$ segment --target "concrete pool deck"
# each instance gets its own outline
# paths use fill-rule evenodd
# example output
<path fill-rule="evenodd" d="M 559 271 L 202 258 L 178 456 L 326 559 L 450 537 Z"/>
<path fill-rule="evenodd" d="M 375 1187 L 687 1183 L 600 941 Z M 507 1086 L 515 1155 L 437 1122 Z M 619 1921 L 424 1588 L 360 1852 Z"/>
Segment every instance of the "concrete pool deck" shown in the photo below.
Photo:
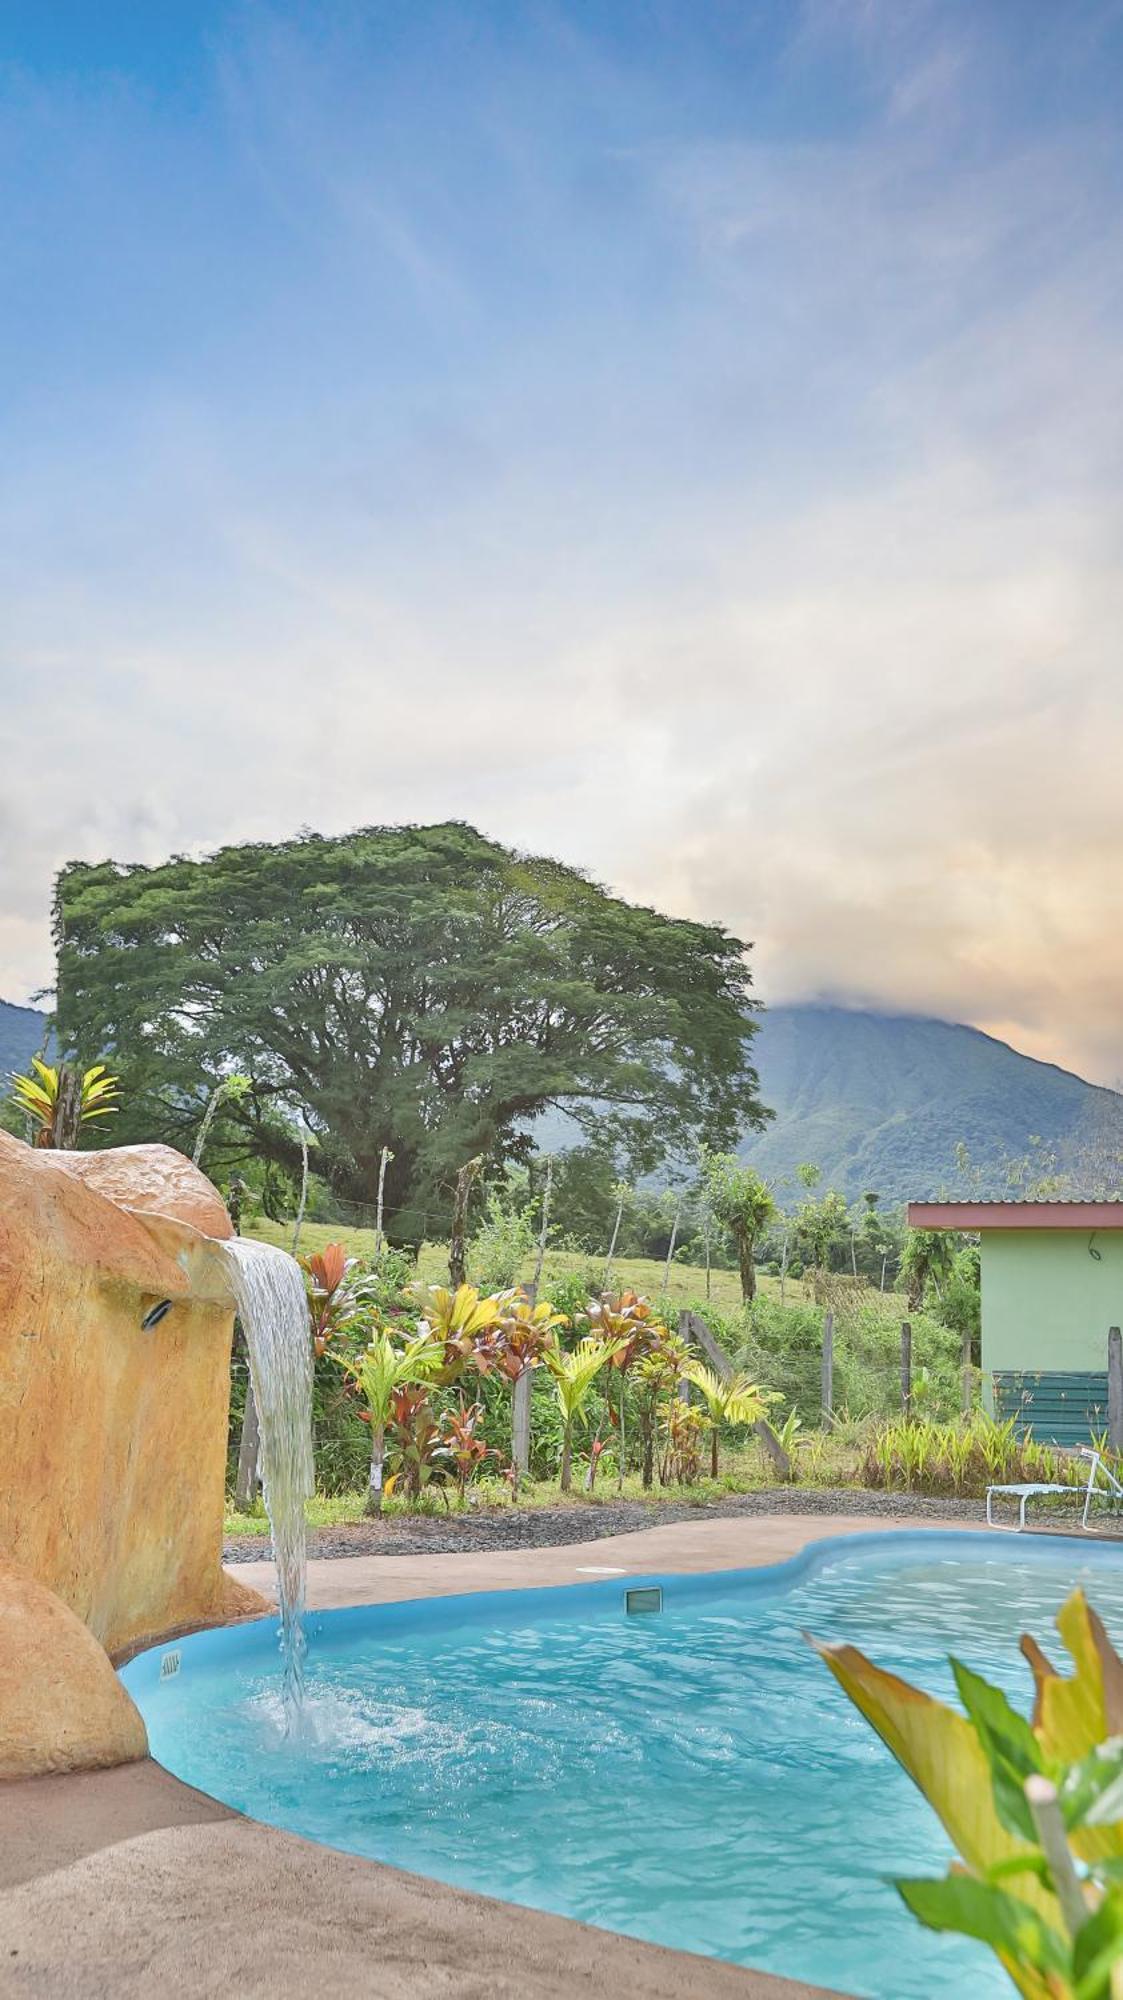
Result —
<path fill-rule="evenodd" d="M 824 1990 L 693 1955 L 682 1954 L 458 1890 L 264 1827 L 195 1792 L 149 1760 L 112 1771 L 0 1783 L 0 1994 L 47 2000 L 139 2000 L 139 1996 L 269 1996 L 269 2000 L 352 2000 L 356 1992 L 389 2000 L 560 2000 L 583 1994 L 628 2000 L 820 2000 Z M 869 1517 L 785 1515 L 687 1521 L 562 1547 L 420 1556 L 342 1557 L 309 1563 L 309 1604 L 318 1608 L 483 1590 L 538 1587 L 591 1580 L 598 1575 L 717 1570 L 775 1564 L 817 1539 L 872 1530 Z M 885 1533 L 973 1527 L 964 1521 L 878 1522 Z M 270 1588 L 272 1564 L 238 1564 L 238 1578 Z"/>

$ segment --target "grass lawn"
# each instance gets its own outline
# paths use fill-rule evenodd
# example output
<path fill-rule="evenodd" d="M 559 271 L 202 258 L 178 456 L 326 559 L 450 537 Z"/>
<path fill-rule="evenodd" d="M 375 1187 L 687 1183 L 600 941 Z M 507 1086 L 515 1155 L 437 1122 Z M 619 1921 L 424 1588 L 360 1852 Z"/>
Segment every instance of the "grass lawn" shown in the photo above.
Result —
<path fill-rule="evenodd" d="M 341 1242 L 351 1254 L 369 1256 L 375 1252 L 374 1230 L 340 1224 L 304 1223 L 298 1248 L 305 1253 L 320 1251 L 330 1242 Z M 630 1288 L 654 1301 L 661 1299 L 665 1265 L 655 1259 L 617 1258 L 613 1260 L 612 1281 L 615 1289 Z M 668 1304 L 677 1311 L 706 1299 L 706 1274 L 704 1268 L 672 1262 L 667 1294 Z M 714 1269 L 711 1274 L 711 1302 L 720 1313 L 734 1313 L 741 1304 L 739 1277 L 735 1271 Z M 556 1251 L 547 1253 L 544 1270 L 544 1287 L 548 1295 L 551 1278 L 595 1267 L 601 1262 L 583 1253 Z M 447 1283 L 447 1245 L 426 1242 L 422 1247 L 417 1268 L 420 1281 L 427 1284 Z M 274 1223 L 262 1215 L 247 1225 L 246 1234 L 287 1249 L 291 1247 L 292 1225 Z M 779 1297 L 779 1279 L 758 1273 L 758 1287 L 763 1295 Z M 789 1301 L 802 1300 L 807 1294 L 802 1282 L 788 1279 L 785 1294 Z M 525 1282 L 532 1278 L 534 1258 L 528 1258 L 522 1274 Z"/>
<path fill-rule="evenodd" d="M 774 1475 L 755 1445 L 723 1448 L 719 1480 L 704 1478 L 689 1486 L 657 1485 L 645 1492 L 639 1472 L 629 1473 L 620 1489 L 614 1474 L 600 1474 L 593 1494 L 578 1491 L 562 1496 L 557 1479 L 525 1480 L 520 1484 L 518 1506 L 526 1510 L 570 1505 L 579 1512 L 623 1500 L 654 1506 L 669 1503 L 702 1506 L 728 1495 L 762 1490 L 775 1484 Z M 797 1483 L 830 1488 L 855 1483 L 860 1455 L 854 1439 L 833 1439 L 814 1433 L 807 1449 L 797 1455 Z M 472 1500 L 461 1506 L 454 1491 L 448 1494 L 448 1508 L 438 1492 L 427 1493 L 419 1503 L 391 1497 L 384 1502 L 383 1516 L 390 1519 L 421 1515 L 440 1518 L 447 1514 L 507 1511 L 513 1506 L 505 1482 L 485 1479 L 471 1487 Z M 307 1519 L 311 1528 L 345 1525 L 364 1521 L 365 1492 L 329 1496 L 318 1494 L 307 1504 Z M 261 1502 L 251 1515 L 228 1511 L 224 1524 L 225 1535 L 268 1535 L 269 1525 Z M 585 1463 L 577 1459 L 574 1470 L 578 1483 L 585 1477 Z"/>

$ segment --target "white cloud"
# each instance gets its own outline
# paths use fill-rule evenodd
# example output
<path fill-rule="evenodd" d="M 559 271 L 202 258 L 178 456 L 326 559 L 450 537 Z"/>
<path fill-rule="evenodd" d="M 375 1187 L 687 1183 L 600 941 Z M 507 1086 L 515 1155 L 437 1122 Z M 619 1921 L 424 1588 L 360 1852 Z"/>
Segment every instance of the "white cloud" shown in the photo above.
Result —
<path fill-rule="evenodd" d="M 1113 319 L 1123 240 L 1112 192 L 1114 157 L 1100 128 L 988 129 L 985 37 L 940 34 L 938 8 L 809 8 L 788 75 L 845 39 L 872 71 L 879 110 L 857 127 L 765 140 L 662 133 L 640 83 L 573 43 L 595 139 L 565 131 L 560 85 L 537 123 L 517 66 L 477 104 L 466 91 L 450 146 L 466 160 L 464 188 L 340 80 L 347 51 L 326 45 L 308 65 L 288 33 L 226 57 L 218 117 L 277 234 L 256 290 L 218 287 L 207 305 L 208 357 L 158 356 L 16 425 L 7 460 L 0 914 L 0 991 L 18 1000 L 49 975 L 46 915 L 52 869 L 71 855 L 155 860 L 174 850 L 394 819 L 467 816 L 504 839 L 561 854 L 627 891 L 756 937 L 758 986 L 766 999 L 823 993 L 966 1018 L 1111 1081 L 1123 1066 L 1116 1018 L 1123 949 L 1115 916 L 1123 682 L 1117 668 L 1122 372 Z"/>

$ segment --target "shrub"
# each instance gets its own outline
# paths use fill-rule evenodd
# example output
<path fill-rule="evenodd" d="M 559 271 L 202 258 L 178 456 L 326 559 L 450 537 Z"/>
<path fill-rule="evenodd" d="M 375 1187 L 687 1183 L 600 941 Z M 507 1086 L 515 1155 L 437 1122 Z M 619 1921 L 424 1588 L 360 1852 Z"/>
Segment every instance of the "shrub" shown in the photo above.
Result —
<path fill-rule="evenodd" d="M 1014 1419 L 1001 1424 L 979 1409 L 967 1423 L 894 1420 L 880 1424 L 867 1444 L 860 1470 L 861 1484 L 874 1489 L 981 1497 L 989 1485 L 1031 1482 L 1074 1484 L 1063 1453 L 1056 1448 L 1016 1436 Z"/>

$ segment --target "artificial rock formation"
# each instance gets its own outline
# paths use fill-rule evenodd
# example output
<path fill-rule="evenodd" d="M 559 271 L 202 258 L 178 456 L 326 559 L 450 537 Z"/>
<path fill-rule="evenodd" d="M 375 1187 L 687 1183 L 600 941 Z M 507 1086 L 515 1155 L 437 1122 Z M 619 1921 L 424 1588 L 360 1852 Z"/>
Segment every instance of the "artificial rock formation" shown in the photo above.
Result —
<path fill-rule="evenodd" d="M 214 1242 L 231 1234 L 227 1211 L 213 1187 L 184 1157 L 160 1145 L 84 1154 L 32 1149 L 0 1132 L 0 1564 L 52 1591 L 111 1654 L 186 1627 L 266 1608 L 263 1600 L 225 1576 L 220 1568 L 233 1304 Z M 34 1608 L 13 1612 L 15 1584 L 10 1574 L 0 1604 L 0 1769 L 11 1730 L 27 1723 L 11 1709 L 11 1646 L 24 1643 Z M 44 1737 L 27 1768 L 57 1769 L 67 1753 L 45 1718 Z M 167 1300 L 170 1309 L 149 1332 L 143 1329 L 144 1316 Z"/>
<path fill-rule="evenodd" d="M 25 1573 L 11 1568 L 0 1570 L 0 1779 L 37 1775 L 53 1771 L 101 1768 L 145 1756 L 147 1744 L 144 1722 L 98 1641 L 59 1597 Z"/>

